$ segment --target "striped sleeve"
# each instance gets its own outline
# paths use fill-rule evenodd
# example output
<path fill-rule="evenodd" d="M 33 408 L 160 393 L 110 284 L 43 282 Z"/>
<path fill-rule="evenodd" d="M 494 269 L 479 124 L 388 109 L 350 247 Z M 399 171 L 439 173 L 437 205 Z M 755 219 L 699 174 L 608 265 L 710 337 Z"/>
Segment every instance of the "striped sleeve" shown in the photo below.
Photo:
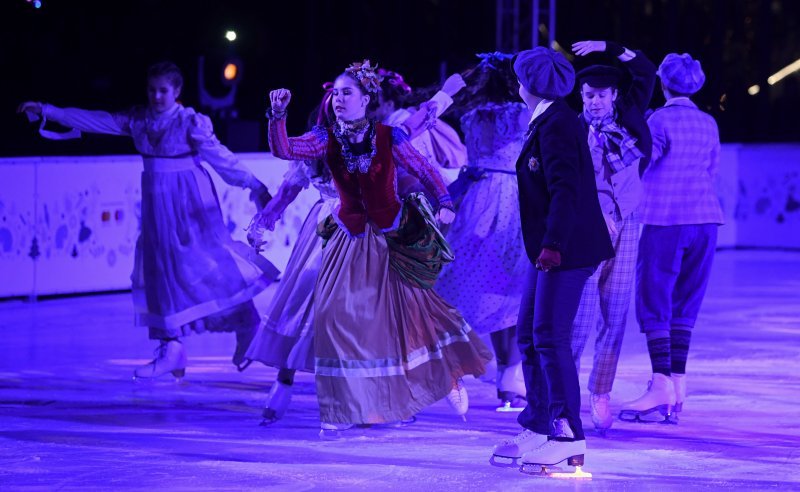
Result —
<path fill-rule="evenodd" d="M 405 132 L 398 128 L 393 128 L 392 134 L 393 144 L 392 148 L 393 158 L 396 164 L 404 169 L 410 174 L 418 179 L 431 196 L 437 197 L 440 207 L 455 210 L 452 200 L 444 183 L 437 170 L 414 148 Z"/>
<path fill-rule="evenodd" d="M 311 160 L 320 159 L 324 156 L 326 149 L 328 137 L 327 133 L 323 127 L 314 127 L 311 132 L 306 133 L 299 137 L 288 137 L 286 127 L 286 119 L 272 119 L 269 121 L 268 138 L 269 144 L 272 154 L 280 159 L 289 160 Z"/>

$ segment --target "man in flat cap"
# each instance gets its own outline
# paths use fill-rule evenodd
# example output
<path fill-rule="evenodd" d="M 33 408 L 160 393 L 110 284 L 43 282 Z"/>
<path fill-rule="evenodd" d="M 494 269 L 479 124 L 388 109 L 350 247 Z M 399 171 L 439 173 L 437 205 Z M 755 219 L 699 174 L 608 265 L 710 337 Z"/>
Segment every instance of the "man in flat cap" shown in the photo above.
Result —
<path fill-rule="evenodd" d="M 548 48 L 538 47 L 517 53 L 512 63 L 519 82 L 519 94 L 532 112 L 532 118 L 523 148 L 516 165 L 523 239 L 530 264 L 525 277 L 517 329 L 528 402 L 518 419 L 524 430 L 515 437 L 496 446 L 493 457 L 522 459 L 523 464 L 555 464 L 565 460 L 571 465 L 583 465 L 585 442 L 580 415 L 580 389 L 571 351 L 571 330 L 583 287 L 600 262 L 613 256 L 613 250 L 597 198 L 593 167 L 585 135 L 574 113 L 562 99 L 571 92 L 574 84 L 574 70 L 564 56 Z"/>
<path fill-rule="evenodd" d="M 579 120 L 587 138 L 592 158 L 599 202 L 615 251 L 615 256 L 603 262 L 586 283 L 573 328 L 572 346 L 576 367 L 580 368 L 580 359 L 590 333 L 596 330 L 594 357 L 588 385 L 592 420 L 596 429 L 602 434 L 612 425 L 613 417 L 610 407 L 610 397 L 622 346 L 633 288 L 639 233 L 638 209 L 642 193 L 639 171 L 646 167 L 651 154 L 652 140 L 645 116 L 656 83 L 656 66 L 640 51 L 632 51 L 615 42 L 607 41 L 582 41 L 572 44 L 573 52 L 580 57 L 600 51 L 618 58 L 632 79 L 625 92 L 620 91 L 624 71 L 609 65 L 592 65 L 578 72 L 577 81 L 583 105 Z"/>
<path fill-rule="evenodd" d="M 691 335 L 706 289 L 716 245 L 718 225 L 723 224 L 723 214 L 714 187 L 718 170 L 720 145 L 718 128 L 714 118 L 699 109 L 689 98 L 702 87 L 705 79 L 700 63 L 687 54 L 672 53 L 665 57 L 658 70 L 666 103 L 647 119 L 653 139 L 652 159 L 642 178 L 644 192 L 641 213 L 642 230 L 637 261 L 636 302 L 637 318 L 642 332 L 646 335 L 653 375 L 647 391 L 638 399 L 623 405 L 620 418 L 626 420 L 669 420 L 675 423 L 683 404 L 686 390 L 685 373 Z"/>

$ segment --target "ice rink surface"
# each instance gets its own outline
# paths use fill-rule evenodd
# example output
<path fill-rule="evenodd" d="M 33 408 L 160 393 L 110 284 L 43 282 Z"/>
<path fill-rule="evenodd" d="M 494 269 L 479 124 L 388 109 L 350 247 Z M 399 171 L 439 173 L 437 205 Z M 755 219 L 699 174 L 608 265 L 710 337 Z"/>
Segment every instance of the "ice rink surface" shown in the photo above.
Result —
<path fill-rule="evenodd" d="M 465 424 L 441 401 L 419 414 L 417 423 L 401 428 L 370 428 L 347 431 L 341 441 L 321 441 L 313 376 L 299 375 L 293 403 L 284 419 L 268 427 L 259 426 L 261 408 L 276 371 L 259 365 L 238 373 L 229 361 L 235 342 L 232 334 L 193 336 L 185 340 L 190 362 L 184 382 L 133 383 L 132 369 L 150 359 L 154 347 L 143 329 L 134 328 L 130 294 L 100 295 L 28 302 L 0 301 L 0 490 L 288 490 L 386 490 L 454 492 L 470 490 L 508 492 L 542 489 L 569 490 L 800 490 L 800 253 L 771 251 L 718 251 L 709 289 L 693 338 L 687 372 L 688 394 L 680 425 L 642 424 L 616 421 L 604 439 L 593 431 L 585 388 L 592 354 L 590 342 L 582 362 L 583 420 L 587 435 L 586 470 L 594 474 L 590 482 L 526 476 L 514 468 L 495 468 L 488 463 L 493 444 L 519 431 L 514 414 L 497 413 L 494 384 L 475 379 L 466 380 L 472 406 Z M 616 413 L 621 402 L 640 396 L 651 373 L 644 336 L 639 333 L 632 310 L 611 404 Z"/>

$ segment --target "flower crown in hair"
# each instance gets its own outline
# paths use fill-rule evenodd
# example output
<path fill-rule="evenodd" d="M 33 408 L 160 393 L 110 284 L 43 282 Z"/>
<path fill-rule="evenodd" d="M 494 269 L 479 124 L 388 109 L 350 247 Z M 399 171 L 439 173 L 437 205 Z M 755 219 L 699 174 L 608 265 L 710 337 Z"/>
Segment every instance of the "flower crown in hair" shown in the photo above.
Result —
<path fill-rule="evenodd" d="M 376 71 L 377 67 L 370 64 L 370 61 L 365 59 L 363 62 L 354 62 L 344 71 L 354 77 L 364 88 L 367 92 L 376 93 L 379 91 L 382 78 Z"/>
<path fill-rule="evenodd" d="M 513 58 L 513 55 L 504 53 L 497 51 L 499 52 L 487 53 L 480 53 L 475 56 L 481 59 L 480 64 L 485 64 L 494 69 L 500 69 L 503 65 Z"/>

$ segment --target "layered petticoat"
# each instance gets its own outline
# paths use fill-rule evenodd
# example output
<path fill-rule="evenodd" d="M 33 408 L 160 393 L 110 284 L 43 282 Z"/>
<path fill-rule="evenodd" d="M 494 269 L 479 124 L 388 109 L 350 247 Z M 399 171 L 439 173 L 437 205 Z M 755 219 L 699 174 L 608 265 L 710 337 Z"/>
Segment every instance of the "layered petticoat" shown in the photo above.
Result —
<path fill-rule="evenodd" d="M 363 424 L 390 422 L 407 418 L 449 394 L 456 380 L 465 375 L 481 375 L 492 356 L 461 315 L 431 289 L 444 263 L 453 260 L 450 248 L 438 229 L 427 201 L 419 195 L 411 195 L 404 202 L 399 228 L 385 234 L 368 225 L 363 236 L 351 237 L 330 217 L 320 225 L 320 233 L 326 239 L 321 268 L 314 294 L 315 367 L 321 422 Z"/>
<path fill-rule="evenodd" d="M 314 368 L 313 335 L 313 294 L 322 262 L 322 239 L 317 233 L 317 226 L 320 219 L 321 212 L 325 207 L 321 199 L 311 209 L 300 231 L 284 274 L 276 291 L 259 330 L 246 354 L 246 358 L 258 361 L 277 368 L 283 368 L 313 372 Z"/>

